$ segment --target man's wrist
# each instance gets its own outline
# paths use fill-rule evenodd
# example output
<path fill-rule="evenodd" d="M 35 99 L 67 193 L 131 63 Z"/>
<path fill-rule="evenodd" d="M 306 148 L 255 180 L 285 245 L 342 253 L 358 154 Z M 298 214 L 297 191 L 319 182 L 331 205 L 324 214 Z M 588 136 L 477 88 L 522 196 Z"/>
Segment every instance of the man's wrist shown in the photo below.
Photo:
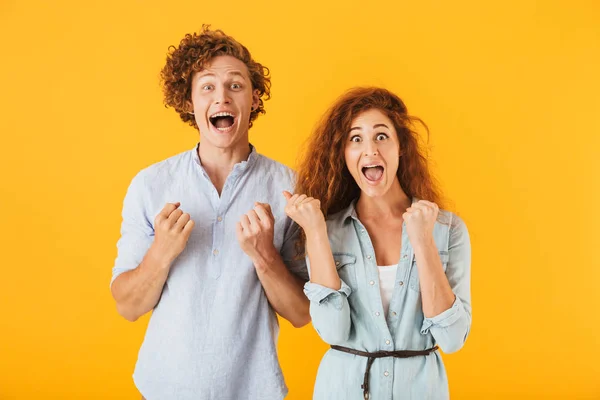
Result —
<path fill-rule="evenodd" d="M 265 272 L 269 270 L 280 256 L 274 246 L 271 246 L 271 248 L 263 252 L 258 254 L 252 258 L 253 263 L 258 272 Z"/>
<path fill-rule="evenodd" d="M 165 256 L 165 254 L 158 249 L 153 246 L 151 246 L 148 251 L 146 255 L 151 265 L 155 268 L 163 270 L 165 269 L 169 269 L 173 259 Z"/>

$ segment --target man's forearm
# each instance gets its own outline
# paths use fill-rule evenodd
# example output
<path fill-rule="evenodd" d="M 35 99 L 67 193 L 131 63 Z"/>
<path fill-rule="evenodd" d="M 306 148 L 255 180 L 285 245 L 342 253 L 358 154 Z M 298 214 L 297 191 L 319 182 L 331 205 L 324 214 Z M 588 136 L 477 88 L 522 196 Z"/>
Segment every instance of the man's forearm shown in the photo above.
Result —
<path fill-rule="evenodd" d="M 130 321 L 134 321 L 155 307 L 159 300 L 165 283 L 168 276 L 170 263 L 157 255 L 151 248 L 147 253 L 142 262 L 137 268 L 123 273 L 116 278 L 111 287 L 112 296 L 116 300 L 118 313 Z"/>
<path fill-rule="evenodd" d="M 260 260 L 255 260 L 254 262 L 258 277 L 265 291 L 267 297 L 271 305 L 276 312 L 291 323 L 295 327 L 301 327 L 310 322 L 309 306 L 309 302 L 303 292 L 304 283 L 290 272 L 277 252 Z"/>

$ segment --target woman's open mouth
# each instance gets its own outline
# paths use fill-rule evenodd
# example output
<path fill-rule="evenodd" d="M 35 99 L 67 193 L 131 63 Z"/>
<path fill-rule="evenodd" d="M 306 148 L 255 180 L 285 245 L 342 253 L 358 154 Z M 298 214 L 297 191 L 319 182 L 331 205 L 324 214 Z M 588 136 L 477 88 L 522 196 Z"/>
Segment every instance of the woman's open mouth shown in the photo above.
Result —
<path fill-rule="evenodd" d="M 235 122 L 235 115 L 229 112 L 219 112 L 210 116 L 209 119 L 210 124 L 220 133 L 227 133 L 232 130 Z"/>
<path fill-rule="evenodd" d="M 360 168 L 363 174 L 369 183 L 375 183 L 379 182 L 382 178 L 384 173 L 384 166 L 377 164 L 369 165 Z"/>

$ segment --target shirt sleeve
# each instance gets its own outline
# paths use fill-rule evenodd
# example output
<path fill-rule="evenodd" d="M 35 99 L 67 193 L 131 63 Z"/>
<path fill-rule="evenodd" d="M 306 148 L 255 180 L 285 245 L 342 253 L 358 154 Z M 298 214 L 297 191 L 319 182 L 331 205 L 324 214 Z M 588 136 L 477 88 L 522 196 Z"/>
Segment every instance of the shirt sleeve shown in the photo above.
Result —
<path fill-rule="evenodd" d="M 310 302 L 310 313 L 313 326 L 323 341 L 332 345 L 337 344 L 341 344 L 348 340 L 350 334 L 351 324 L 350 309 L 348 299 L 352 292 L 351 288 L 341 279 L 341 286 L 339 290 L 335 290 L 312 282 L 307 282 L 304 287 L 304 292 Z M 310 272 L 310 264 L 307 256 L 306 263 Z"/>
<path fill-rule="evenodd" d="M 118 276 L 127 271 L 135 269 L 140 263 L 148 250 L 154 239 L 154 232 L 153 225 L 146 214 L 146 209 L 144 201 L 145 186 L 143 174 L 139 173 L 131 182 L 124 200 L 122 213 L 121 236 L 117 243 L 117 255 L 112 273 L 111 285 Z"/>
<path fill-rule="evenodd" d="M 280 253 L 284 263 L 292 273 L 300 278 L 305 282 L 309 280 L 309 276 L 304 254 L 304 246 L 299 242 L 301 230 L 301 228 L 294 222 L 287 218 L 290 223 L 285 233 L 284 239 Z"/>
<path fill-rule="evenodd" d="M 424 319 L 421 330 L 422 335 L 431 333 L 442 350 L 446 353 L 452 353 L 463 347 L 469 333 L 471 325 L 471 304 L 470 281 L 471 259 L 471 248 L 469 234 L 465 224 L 459 217 L 453 215 L 449 236 L 449 243 L 448 250 L 449 254 L 446 275 L 450 285 L 455 295 L 455 300 L 451 307 L 436 316 Z"/>
<path fill-rule="evenodd" d="M 311 282 L 307 282 L 304 287 L 304 292 L 308 299 L 312 302 L 323 304 L 330 301 L 334 303 L 334 307 L 341 310 L 343 295 L 346 299 L 352 293 L 351 289 L 342 279 L 341 288 L 337 291 L 327 287 L 317 284 Z"/>

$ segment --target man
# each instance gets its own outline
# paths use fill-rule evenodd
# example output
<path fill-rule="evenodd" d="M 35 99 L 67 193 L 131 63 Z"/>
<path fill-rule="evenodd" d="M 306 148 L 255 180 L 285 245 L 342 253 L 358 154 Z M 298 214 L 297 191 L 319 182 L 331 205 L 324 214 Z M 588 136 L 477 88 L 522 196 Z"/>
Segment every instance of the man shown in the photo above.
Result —
<path fill-rule="evenodd" d="M 146 168 L 133 179 L 124 201 L 121 235 L 110 288 L 120 314 L 131 322 L 153 309 L 133 376 L 135 384 L 147 400 L 182 399 L 282 399 L 287 393 L 276 353 L 277 321 L 275 311 L 299 328 L 309 322 L 308 301 L 301 290 L 308 277 L 305 262 L 296 260 L 298 229 L 283 213 L 286 202 L 282 192 L 293 188 L 293 174 L 287 167 L 258 154 L 247 138 L 254 119 L 264 111 L 262 98 L 270 95 L 269 70 L 253 60 L 245 47 L 221 31 L 204 26 L 200 34 L 186 35 L 177 48 L 171 47 L 162 74 L 165 104 L 175 109 L 183 120 L 199 130 L 201 143 L 193 149 Z"/>

